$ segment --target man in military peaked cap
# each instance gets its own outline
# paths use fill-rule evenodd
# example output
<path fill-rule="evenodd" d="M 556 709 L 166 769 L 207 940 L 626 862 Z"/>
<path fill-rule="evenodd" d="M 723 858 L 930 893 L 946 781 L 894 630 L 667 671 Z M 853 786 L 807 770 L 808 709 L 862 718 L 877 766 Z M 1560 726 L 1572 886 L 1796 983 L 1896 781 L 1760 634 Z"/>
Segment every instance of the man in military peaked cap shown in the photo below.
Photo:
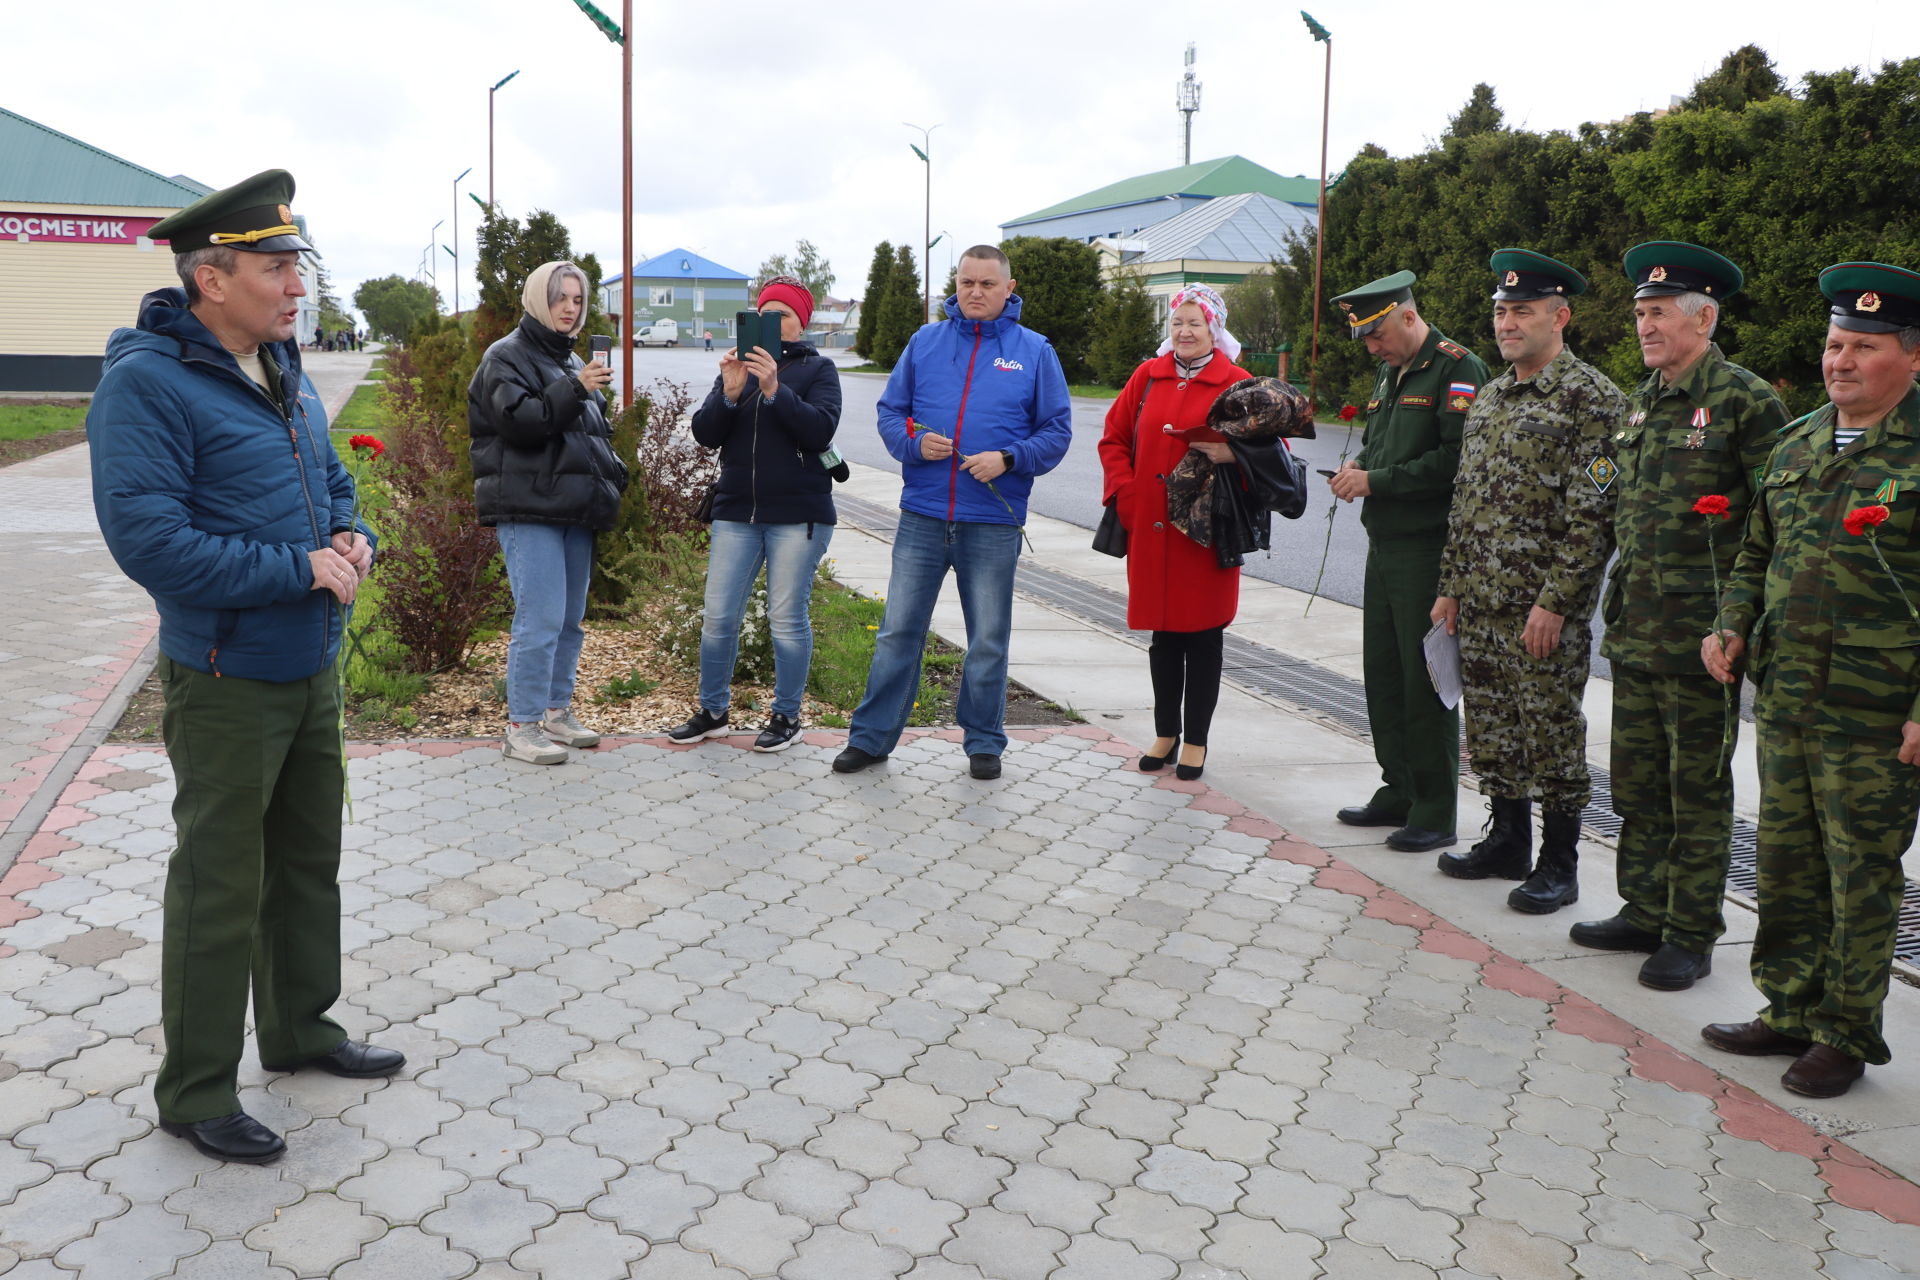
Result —
<path fill-rule="evenodd" d="M 241 1109 L 235 1086 L 251 994 L 258 1053 L 269 1071 L 314 1067 L 349 1077 L 383 1076 L 401 1068 L 402 1054 L 350 1040 L 328 1013 L 341 989 L 339 865 L 344 774 L 336 656 L 355 591 L 373 564 L 371 533 L 357 520 L 353 484 L 330 445 L 325 416 L 292 340 L 301 295 L 298 254 L 311 248 L 292 221 L 293 179 L 273 169 L 204 198 L 153 227 L 152 237 L 169 241 L 182 287 L 156 290 L 143 298 L 136 327 L 114 332 L 88 421 L 96 512 L 108 546 L 123 571 L 152 595 L 159 611 L 164 740 L 175 776 L 177 841 L 165 887 L 161 971 L 164 1058 L 154 1086 L 161 1128 L 217 1159 L 259 1163 L 277 1158 L 286 1144 Z"/>
<path fill-rule="evenodd" d="M 1634 324 L 1648 374 L 1631 397 L 1631 415 L 1615 438 L 1617 555 L 1602 613 L 1606 627 L 1602 651 L 1612 664 L 1611 768 L 1614 808 L 1622 817 L 1616 872 L 1623 908 L 1612 918 L 1573 925 L 1573 941 L 1600 949 L 1652 953 L 1639 970 L 1641 984 L 1660 990 L 1684 990 L 1710 971 L 1713 944 L 1725 929 L 1722 911 L 1732 826 L 1731 752 L 1738 726 L 1737 708 L 1698 664 L 1697 637 L 1713 629 L 1719 603 L 1712 589 L 1729 575 L 1760 474 L 1787 412 L 1765 381 L 1726 359 L 1713 339 L 1725 301 L 1740 290 L 1744 276 L 1734 263 L 1707 248 L 1676 242 L 1650 242 L 1627 251 L 1623 267 L 1635 286 Z M 1724 500 L 1724 516 L 1699 513 L 1694 504 L 1711 495 Z"/>
<path fill-rule="evenodd" d="M 1612 546 L 1613 483 L 1612 438 L 1627 416 L 1626 399 L 1605 375 L 1574 356 L 1563 340 L 1573 297 L 1586 291 L 1587 279 L 1572 267 L 1530 250 L 1505 248 L 1492 255 L 1495 337 L 1511 367 L 1484 388 L 1468 418 L 1433 619 L 1459 635 L 1469 753 L 1493 812 L 1488 835 L 1464 855 L 1441 854 L 1439 868 L 1452 877 L 1524 880 L 1507 898 L 1514 910 L 1545 914 L 1577 900 L 1577 844 L 1581 813 L 1590 796 L 1582 696 L 1589 670 L 1588 625 L 1599 581 Z M 1538 863 L 1531 858 L 1532 800 L 1543 803 L 1543 831 Z"/>
<path fill-rule="evenodd" d="M 1464 423 L 1488 371 L 1480 359 L 1448 338 L 1419 315 L 1412 292 L 1416 274 L 1403 270 L 1333 298 L 1354 336 L 1381 362 L 1365 413 L 1362 451 L 1329 478 L 1330 489 L 1339 500 L 1364 499 L 1361 518 L 1368 535 L 1363 604 L 1363 659 L 1369 721 L 1383 783 L 1366 803 L 1338 810 L 1337 819 L 1352 826 L 1395 826 L 1386 843 L 1401 851 L 1426 852 L 1456 841 L 1458 715 L 1434 693 L 1421 647 L 1434 597 Z"/>
<path fill-rule="evenodd" d="M 1761 793 L 1757 859 L 1759 923 L 1751 954 L 1752 978 L 1768 1004 L 1750 1023 L 1707 1025 L 1702 1038 L 1728 1053 L 1794 1056 L 1781 1084 L 1805 1096 L 1844 1094 L 1871 1064 L 1890 1061 L 1881 1022 L 1903 889 L 1902 861 L 1920 811 L 1920 625 L 1909 602 L 1920 599 L 1920 394 L 1920 272 L 1873 262 L 1848 262 L 1829 267 L 1819 277 L 1831 314 L 1821 366 L 1830 402 L 1784 428 L 1766 466 L 1729 585 L 1719 633 L 1702 637 L 1701 659 L 1715 679 L 1733 684 L 1743 658 L 1755 685 Z"/>

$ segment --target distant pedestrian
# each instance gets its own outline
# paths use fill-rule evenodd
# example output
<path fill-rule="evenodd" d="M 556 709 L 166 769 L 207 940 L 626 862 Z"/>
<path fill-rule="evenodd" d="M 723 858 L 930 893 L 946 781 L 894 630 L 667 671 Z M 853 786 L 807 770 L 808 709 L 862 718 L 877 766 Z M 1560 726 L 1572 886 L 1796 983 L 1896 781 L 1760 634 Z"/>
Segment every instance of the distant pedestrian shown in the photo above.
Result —
<path fill-rule="evenodd" d="M 814 299 L 801 280 L 779 275 L 761 287 L 756 301 L 759 312 L 781 316 L 782 340 L 776 353 L 754 346 L 743 361 L 731 350 L 723 353 L 714 386 L 691 420 L 691 433 L 699 445 L 720 450 L 722 470 L 714 492 L 700 654 L 699 705 L 688 721 L 668 731 L 674 741 L 691 742 L 728 733 L 731 685 L 746 606 L 758 574 L 764 566 L 775 667 L 775 691 L 769 719 L 753 745 L 757 752 L 778 752 L 793 744 L 800 731 L 800 714 L 812 653 L 810 602 L 815 573 L 831 539 L 836 519 L 831 477 L 819 456 L 830 448 L 842 412 L 837 367 L 800 338 L 812 314 Z"/>
<path fill-rule="evenodd" d="M 1495 339 L 1511 367 L 1480 390 L 1467 419 L 1432 620 L 1458 634 L 1469 754 L 1493 810 L 1489 834 L 1466 854 L 1442 853 L 1438 867 L 1455 878 L 1523 880 L 1507 897 L 1512 909 L 1542 915 L 1578 900 L 1577 844 L 1583 810 L 1590 797 L 1582 698 L 1590 668 L 1589 618 L 1613 540 L 1613 437 L 1627 419 L 1627 400 L 1606 376 L 1568 351 L 1563 337 L 1572 312 L 1568 299 L 1587 290 L 1586 277 L 1554 259 L 1521 248 L 1492 254 Z M 1531 856 L 1532 801 L 1538 798 L 1544 812 L 1538 861 Z"/>
<path fill-rule="evenodd" d="M 216 1159 L 260 1164 L 280 1156 L 285 1141 L 242 1109 L 236 1083 L 251 1001 L 254 1038 L 265 1071 L 315 1068 L 346 1077 L 390 1076 L 405 1064 L 402 1054 L 352 1040 L 328 1012 L 341 995 L 340 862 L 344 781 L 337 658 L 351 600 L 374 563 L 371 533 L 356 518 L 354 483 L 333 452 L 320 399 L 302 371 L 296 332 L 300 253 L 313 251 L 292 222 L 294 180 L 274 169 L 204 197 L 151 228 L 171 245 L 183 288 L 158 289 L 143 298 L 137 327 L 114 332 L 88 422 L 95 503 L 102 533 L 118 565 L 153 596 L 160 618 L 158 672 L 165 700 L 162 730 L 174 778 L 177 845 L 168 863 L 161 930 L 159 1019 L 166 1052 L 153 1085 L 160 1128 Z"/>
<path fill-rule="evenodd" d="M 1648 375 L 1632 395 L 1632 414 L 1615 438 L 1618 549 L 1601 615 L 1606 625 L 1601 653 L 1612 663 L 1611 768 L 1613 804 L 1622 821 L 1615 864 L 1622 907 L 1614 917 L 1572 925 L 1572 941 L 1598 949 L 1651 953 L 1638 972 L 1641 984 L 1659 990 L 1684 990 L 1710 972 L 1714 943 L 1725 930 L 1723 910 L 1733 817 L 1732 750 L 1740 720 L 1721 686 L 1699 666 L 1698 638 L 1713 629 L 1719 604 L 1711 587 L 1729 577 L 1757 487 L 1787 410 L 1764 380 L 1726 359 L 1712 339 L 1724 306 L 1744 282 L 1736 264 L 1702 246 L 1655 241 L 1630 249 L 1623 264 L 1635 286 L 1634 323 Z M 1726 502 L 1726 523 L 1694 510 L 1709 495 Z"/>
<path fill-rule="evenodd" d="M 1882 1023 L 1903 895 L 1903 855 L 1913 837 L 1920 800 L 1920 628 L 1909 602 L 1920 597 L 1920 533 L 1916 533 L 1920 437 L 1920 272 L 1876 263 L 1849 262 L 1822 271 L 1819 284 L 1831 307 L 1822 367 L 1830 402 L 1784 428 L 1759 483 L 1760 492 L 1728 588 L 1721 633 L 1702 637 L 1701 659 L 1717 680 L 1733 684 L 1742 660 L 1751 656 L 1761 783 L 1757 861 L 1758 924 L 1750 971 L 1767 1006 L 1749 1023 L 1708 1025 L 1701 1034 L 1715 1048 L 1738 1054 L 1795 1056 L 1780 1083 L 1794 1093 L 1821 1098 L 1843 1095 L 1870 1065 L 1891 1061 Z"/>
<path fill-rule="evenodd" d="M 711 352 L 713 348 L 713 342 L 711 330 L 703 330 L 703 341 L 705 350 Z"/>
<path fill-rule="evenodd" d="M 1018 324 L 1022 307 L 1006 255 L 997 246 L 979 245 L 966 250 L 957 267 L 956 294 L 943 303 L 947 321 L 925 325 L 911 338 L 878 403 L 878 430 L 885 447 L 902 465 L 903 487 L 886 606 L 863 699 L 851 718 L 847 746 L 832 763 L 838 773 L 858 772 L 887 757 L 897 744 L 918 697 L 923 652 L 935 602 L 949 570 L 956 576 L 968 640 L 956 710 L 973 778 L 1000 777 L 1014 573 L 1033 479 L 1059 465 L 1072 439 L 1071 398 L 1058 358 L 1046 338 Z"/>
<path fill-rule="evenodd" d="M 523 288 L 524 315 L 515 329 L 489 347 L 469 385 L 468 410 L 477 515 L 498 534 L 515 606 L 508 653 L 505 757 L 545 766 L 567 760 L 566 747 L 594 747 L 600 736 L 581 725 L 571 710 L 596 533 L 614 526 L 628 470 L 613 454 L 604 391 L 612 376 L 608 363 L 583 363 L 572 347 L 586 320 L 587 278 L 577 265 L 561 260 L 534 269 Z"/>
<path fill-rule="evenodd" d="M 1211 722 L 1220 694 L 1225 629 L 1237 612 L 1240 568 L 1222 568 L 1211 548 L 1180 531 L 1169 516 L 1167 477 L 1187 453 L 1198 453 L 1217 466 L 1234 469 L 1234 454 L 1222 435 L 1207 426 L 1209 410 L 1228 387 L 1253 375 L 1233 362 L 1242 348 L 1226 327 L 1227 307 L 1216 291 L 1201 284 L 1184 288 L 1172 298 L 1169 335 L 1155 356 L 1136 368 L 1108 411 L 1098 453 L 1103 467 L 1103 502 L 1111 502 L 1127 534 L 1128 627 L 1152 633 L 1148 652 L 1156 740 L 1139 761 L 1141 771 L 1158 771 L 1179 757 L 1175 772 L 1183 779 L 1199 778 L 1208 754 Z"/>
<path fill-rule="evenodd" d="M 1466 414 L 1489 376 L 1484 362 L 1428 322 L 1415 303 L 1415 273 L 1401 270 L 1332 299 L 1346 317 L 1349 334 L 1380 362 L 1363 421 L 1363 440 L 1359 453 L 1328 478 L 1329 490 L 1341 502 L 1363 499 L 1360 519 L 1368 537 L 1363 590 L 1362 657 L 1368 720 L 1382 783 L 1365 803 L 1337 810 L 1338 821 L 1359 827 L 1393 827 L 1385 843 L 1402 852 L 1426 852 L 1456 843 L 1460 717 L 1436 696 L 1423 649 L 1437 587 Z"/>

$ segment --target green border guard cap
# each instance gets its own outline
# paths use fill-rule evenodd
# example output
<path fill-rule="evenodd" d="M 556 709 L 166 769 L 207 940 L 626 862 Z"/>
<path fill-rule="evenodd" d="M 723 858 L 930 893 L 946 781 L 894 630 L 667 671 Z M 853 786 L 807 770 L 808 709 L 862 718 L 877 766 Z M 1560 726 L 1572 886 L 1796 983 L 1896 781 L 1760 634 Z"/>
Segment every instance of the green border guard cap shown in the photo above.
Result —
<path fill-rule="evenodd" d="M 1409 270 L 1403 270 L 1332 298 L 1331 302 L 1341 310 L 1348 324 L 1350 337 L 1360 339 L 1374 331 L 1394 312 L 1412 302 L 1411 286 L 1418 280 L 1416 274 Z"/>
<path fill-rule="evenodd" d="M 1551 297 L 1577 296 L 1587 291 L 1588 281 L 1580 272 L 1556 260 L 1533 251 L 1517 248 L 1504 248 L 1490 255 L 1489 264 L 1496 274 L 1496 288 L 1491 296 L 1494 300 L 1528 301 Z"/>
<path fill-rule="evenodd" d="M 150 240 L 168 240 L 175 255 L 223 245 L 241 251 L 267 253 L 293 251 L 313 252 L 313 247 L 298 233 L 290 206 L 295 188 L 294 178 L 287 171 L 273 168 L 208 195 L 155 224 L 148 234 Z"/>
<path fill-rule="evenodd" d="M 1744 274 L 1737 265 L 1716 252 L 1685 242 L 1657 241 L 1643 243 L 1628 250 L 1623 260 L 1624 270 L 1635 286 L 1635 299 L 1699 293 L 1718 301 L 1735 295 L 1744 284 Z"/>
<path fill-rule="evenodd" d="M 1820 290 L 1831 303 L 1831 324 L 1854 332 L 1889 333 L 1920 325 L 1920 274 L 1897 266 L 1872 262 L 1846 262 L 1827 267 L 1819 276 Z"/>

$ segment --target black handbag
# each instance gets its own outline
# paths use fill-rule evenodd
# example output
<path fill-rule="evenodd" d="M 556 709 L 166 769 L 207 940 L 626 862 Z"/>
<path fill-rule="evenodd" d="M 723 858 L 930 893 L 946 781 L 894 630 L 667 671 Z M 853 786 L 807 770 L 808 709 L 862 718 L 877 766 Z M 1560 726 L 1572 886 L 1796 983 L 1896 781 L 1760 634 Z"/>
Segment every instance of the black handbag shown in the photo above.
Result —
<path fill-rule="evenodd" d="M 1129 536 L 1117 513 L 1117 495 L 1106 502 L 1104 512 L 1093 536 L 1092 549 L 1117 558 L 1126 558 L 1129 548 Z M 1137 464 L 1137 444 L 1138 422 L 1155 379 L 1149 378 L 1136 409 L 1134 424 L 1133 459 Z"/>

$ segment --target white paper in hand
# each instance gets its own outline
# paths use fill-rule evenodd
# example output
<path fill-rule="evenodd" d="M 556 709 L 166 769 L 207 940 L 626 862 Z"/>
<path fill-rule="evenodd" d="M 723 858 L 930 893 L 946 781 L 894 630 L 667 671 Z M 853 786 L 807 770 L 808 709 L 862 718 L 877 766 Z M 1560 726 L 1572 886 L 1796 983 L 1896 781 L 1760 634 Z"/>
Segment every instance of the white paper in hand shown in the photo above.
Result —
<path fill-rule="evenodd" d="M 1458 707 L 1462 693 L 1459 645 L 1457 635 L 1449 634 L 1444 623 L 1435 623 L 1423 638 L 1422 647 L 1430 680 L 1439 699 L 1447 709 Z"/>

